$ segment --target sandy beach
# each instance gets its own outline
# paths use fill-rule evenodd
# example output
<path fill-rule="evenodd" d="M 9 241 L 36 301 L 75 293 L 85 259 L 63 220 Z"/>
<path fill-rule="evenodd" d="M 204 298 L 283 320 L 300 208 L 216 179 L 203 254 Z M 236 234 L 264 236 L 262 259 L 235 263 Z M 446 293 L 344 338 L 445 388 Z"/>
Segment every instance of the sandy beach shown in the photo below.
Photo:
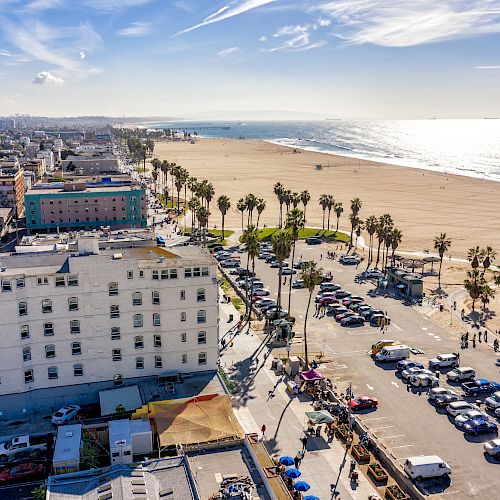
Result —
<path fill-rule="evenodd" d="M 232 207 L 226 219 L 226 227 L 239 227 L 241 218 L 235 207 L 238 199 L 251 192 L 267 201 L 267 206 L 261 218 L 261 224 L 277 225 L 279 205 L 273 191 L 274 184 L 279 181 L 293 191 L 309 190 L 311 197 L 306 213 L 308 226 L 322 227 L 322 210 L 318 203 L 319 196 L 324 193 L 331 194 L 344 205 L 345 211 L 340 222 L 340 229 L 349 229 L 348 217 L 350 200 L 357 195 L 362 201 L 361 218 L 389 213 L 403 233 L 402 250 L 415 251 L 432 250 L 434 235 L 445 231 L 453 241 L 451 257 L 463 257 L 472 245 L 490 245 L 500 251 L 500 183 L 492 181 L 377 163 L 321 153 L 301 151 L 256 140 L 197 139 L 196 145 L 186 142 L 162 142 L 155 145 L 155 154 L 161 159 L 167 159 L 183 166 L 195 177 L 204 178 L 213 183 L 216 192 L 215 199 L 221 194 L 230 196 Z M 220 225 L 220 213 L 213 202 L 211 222 Z M 315 164 L 325 165 L 321 171 L 316 170 Z M 335 218 L 332 212 L 331 225 L 335 226 Z"/>

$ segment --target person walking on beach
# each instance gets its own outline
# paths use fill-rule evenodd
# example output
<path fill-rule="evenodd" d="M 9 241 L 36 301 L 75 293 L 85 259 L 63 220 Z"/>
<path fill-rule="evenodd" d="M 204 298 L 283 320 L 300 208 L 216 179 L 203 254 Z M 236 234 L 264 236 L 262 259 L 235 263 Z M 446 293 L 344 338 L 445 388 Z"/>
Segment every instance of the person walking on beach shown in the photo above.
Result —
<path fill-rule="evenodd" d="M 480 330 L 478 334 L 478 340 L 480 344 L 482 341 L 482 333 Z"/>
<path fill-rule="evenodd" d="M 484 342 L 487 343 L 487 330 L 484 331 L 484 337 L 483 335 L 484 339 Z"/>
<path fill-rule="evenodd" d="M 300 440 L 302 444 L 302 451 L 306 451 L 307 447 L 307 444 L 308 440 L 307 435 L 304 435 Z"/>
<path fill-rule="evenodd" d="M 265 438 L 266 426 L 263 424 L 261 428 L 262 436 L 262 440 L 266 439 Z"/>
<path fill-rule="evenodd" d="M 298 470 L 304 457 L 304 451 L 302 450 L 300 450 L 297 454 L 294 459 L 294 463 L 295 463 L 295 459 L 297 460 L 296 463 L 296 465 L 295 466 Z"/>
<path fill-rule="evenodd" d="M 474 337 L 472 341 L 472 345 L 475 350 L 476 346 L 476 337 L 474 334 Z"/>

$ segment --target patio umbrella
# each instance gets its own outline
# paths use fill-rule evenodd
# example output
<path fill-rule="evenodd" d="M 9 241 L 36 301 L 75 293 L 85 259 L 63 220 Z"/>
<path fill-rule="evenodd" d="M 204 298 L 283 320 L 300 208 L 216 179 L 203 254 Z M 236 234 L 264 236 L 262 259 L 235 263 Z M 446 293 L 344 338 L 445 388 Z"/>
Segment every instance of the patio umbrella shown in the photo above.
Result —
<path fill-rule="evenodd" d="M 292 457 L 288 456 L 283 456 L 281 457 L 280 457 L 279 461 L 282 465 L 289 466 L 294 465 L 294 460 Z"/>
<path fill-rule="evenodd" d="M 298 469 L 294 468 L 289 468 L 285 473 L 286 476 L 292 479 L 296 479 L 296 478 L 300 477 L 301 473 Z"/>
<path fill-rule="evenodd" d="M 424 263 L 431 263 L 431 272 L 435 271 L 434 270 L 434 263 L 440 262 L 440 258 L 438 257 L 437 257 L 432 256 L 423 258 Z"/>
<path fill-rule="evenodd" d="M 319 497 L 317 497 L 313 495 L 307 495 L 309 496 L 305 496 L 303 500 L 320 500 Z"/>
<path fill-rule="evenodd" d="M 304 492 L 309 490 L 310 488 L 310 486 L 307 482 L 303 481 L 299 481 L 294 484 L 294 489 L 297 491 L 302 491 Z"/>

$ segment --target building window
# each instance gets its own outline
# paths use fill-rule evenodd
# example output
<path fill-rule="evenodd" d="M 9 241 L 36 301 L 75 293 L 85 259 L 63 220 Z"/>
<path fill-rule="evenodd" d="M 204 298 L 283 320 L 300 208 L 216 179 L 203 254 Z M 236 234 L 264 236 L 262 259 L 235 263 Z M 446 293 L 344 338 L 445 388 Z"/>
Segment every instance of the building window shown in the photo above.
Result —
<path fill-rule="evenodd" d="M 157 334 L 155 334 L 154 337 L 154 347 L 161 347 L 162 343 L 161 339 L 161 335 Z"/>
<path fill-rule="evenodd" d="M 34 382 L 34 376 L 32 368 L 24 371 L 24 378 L 25 384 L 31 383 Z"/>
<path fill-rule="evenodd" d="M 55 349 L 55 345 L 54 344 L 50 344 L 45 346 L 45 354 L 46 358 L 54 358 L 56 355 Z"/>
<path fill-rule="evenodd" d="M 132 297 L 132 303 L 134 306 L 138 305 L 142 305 L 142 293 L 140 292 L 133 292 Z"/>
<path fill-rule="evenodd" d="M 121 334 L 120 327 L 112 327 L 111 330 L 111 340 L 118 340 L 121 338 Z"/>
<path fill-rule="evenodd" d="M 42 302 L 42 312 L 45 313 L 52 313 L 52 300 L 50 299 L 43 299 Z"/>
<path fill-rule="evenodd" d="M 180 299 L 181 301 L 186 299 L 186 291 L 184 290 L 180 290 Z"/>
<path fill-rule="evenodd" d="M 198 365 L 206 365 L 207 363 L 207 356 L 206 352 L 201 352 L 199 353 L 198 354 Z"/>
<path fill-rule="evenodd" d="M 159 278 L 159 271 L 157 270 L 153 270 L 152 273 L 152 279 L 154 280 L 158 280 Z"/>
<path fill-rule="evenodd" d="M 152 291 L 152 303 L 155 305 L 159 305 L 160 303 L 160 292 L 158 291 Z"/>
<path fill-rule="evenodd" d="M 78 363 L 73 365 L 73 373 L 75 377 L 82 376 L 84 375 L 83 369 L 83 365 L 82 363 Z"/>
<path fill-rule="evenodd" d="M 80 334 L 80 321 L 78 320 L 71 320 L 70 323 L 70 333 L 73 334 Z"/>
<path fill-rule="evenodd" d="M 133 279 L 133 272 L 132 270 L 128 270 L 127 273 L 127 279 Z"/>
<path fill-rule="evenodd" d="M 198 324 L 202 324 L 206 323 L 206 311 L 204 310 L 198 310 L 197 313 L 197 322 Z"/>
<path fill-rule="evenodd" d="M 153 316 L 153 326 L 160 326 L 161 324 L 160 314 L 158 313 L 154 313 Z"/>
<path fill-rule="evenodd" d="M 47 285 L 49 284 L 48 279 L 48 277 L 38 277 L 37 280 L 37 284 L 40 285 Z"/>
<path fill-rule="evenodd" d="M 183 364 L 187 363 L 187 354 L 182 354 L 182 362 Z"/>
<path fill-rule="evenodd" d="M 161 278 L 162 280 L 167 279 L 168 279 L 169 276 L 168 271 L 169 270 L 161 270 Z"/>
<path fill-rule="evenodd" d="M 187 278 L 191 278 L 192 276 L 192 268 L 185 268 L 184 271 L 184 277 Z"/>
<path fill-rule="evenodd" d="M 114 362 L 123 360 L 122 359 L 121 349 L 113 349 L 112 352 L 112 361 Z"/>
<path fill-rule="evenodd" d="M 58 379 L 58 368 L 53 366 L 52 367 L 48 367 L 48 378 L 49 380 Z"/>
<path fill-rule="evenodd" d="M 136 357 L 136 369 L 144 369 L 144 358 L 142 357 Z"/>
<path fill-rule="evenodd" d="M 180 314 L 180 318 L 181 322 L 185 322 L 186 320 L 186 312 L 181 312 Z"/>
<path fill-rule="evenodd" d="M 133 317 L 133 325 L 135 328 L 144 326 L 143 325 L 143 315 L 141 314 L 135 314 Z"/>
<path fill-rule="evenodd" d="M 8 292 L 12 291 L 12 285 L 10 280 L 2 280 L 1 283 L 2 288 L 2 292 Z"/>
<path fill-rule="evenodd" d="M 197 292 L 197 302 L 205 302 L 206 298 L 206 296 L 205 289 L 198 289 Z"/>
<path fill-rule="evenodd" d="M 68 303 L 69 311 L 73 311 L 78 310 L 78 298 L 76 297 L 71 297 L 68 299 Z"/>
<path fill-rule="evenodd" d="M 20 316 L 23 316 L 28 314 L 28 308 L 27 303 L 23 301 L 24 302 L 19 302 L 18 307 L 18 312 Z"/>
<path fill-rule="evenodd" d="M 55 286 L 58 287 L 65 287 L 66 285 L 65 277 L 64 275 L 60 275 L 55 277 Z"/>
<path fill-rule="evenodd" d="M 24 288 L 25 286 L 25 279 L 23 278 L 17 278 L 16 281 L 16 287 L 19 288 Z"/>
<path fill-rule="evenodd" d="M 119 306 L 117 305 L 111 305 L 110 308 L 110 317 L 113 318 L 118 318 L 120 317 Z"/>
<path fill-rule="evenodd" d="M 134 345 L 135 349 L 140 349 L 144 348 L 144 341 L 143 336 L 135 336 L 134 339 Z"/>
<path fill-rule="evenodd" d="M 139 276 L 140 278 L 144 278 L 144 271 L 142 270 L 139 271 Z"/>
<path fill-rule="evenodd" d="M 200 277 L 201 275 L 201 268 L 199 267 L 194 267 L 193 270 L 193 277 Z"/>
<path fill-rule="evenodd" d="M 162 363 L 162 359 L 160 355 L 159 357 L 158 355 L 154 357 L 155 361 L 155 368 L 161 368 L 163 367 Z"/>
<path fill-rule="evenodd" d="M 201 268 L 202 270 L 202 276 L 206 277 L 209 276 L 209 268 L 207 267 L 203 267 Z"/>
<path fill-rule="evenodd" d="M 187 335 L 184 331 L 182 334 L 181 332 L 181 342 L 185 343 L 187 340 Z"/>
<path fill-rule="evenodd" d="M 81 355 L 81 343 L 79 342 L 74 342 L 71 344 L 72 354 L 73 355 Z"/>
<path fill-rule="evenodd" d="M 177 279 L 178 275 L 177 273 L 177 269 L 170 269 L 169 272 L 169 279 Z"/>
<path fill-rule="evenodd" d="M 74 274 L 70 274 L 69 276 L 68 274 L 68 286 L 78 286 L 78 275 Z"/>
<path fill-rule="evenodd" d="M 108 290 L 109 296 L 114 296 L 118 295 L 119 292 L 118 288 L 118 284 L 117 282 L 113 282 L 108 284 Z"/>
<path fill-rule="evenodd" d="M 206 332 L 204 331 L 199 331 L 197 335 L 198 344 L 206 344 Z"/>
<path fill-rule="evenodd" d="M 53 336 L 54 334 L 54 330 L 53 323 L 51 322 L 46 322 L 48 323 L 44 323 L 44 336 Z"/>
<path fill-rule="evenodd" d="M 29 325 L 21 325 L 20 328 L 20 335 L 22 340 L 30 338 Z"/>
<path fill-rule="evenodd" d="M 28 347 L 24 347 L 22 353 L 23 351 L 23 361 L 30 361 L 31 359 L 31 348 L 27 346 Z"/>

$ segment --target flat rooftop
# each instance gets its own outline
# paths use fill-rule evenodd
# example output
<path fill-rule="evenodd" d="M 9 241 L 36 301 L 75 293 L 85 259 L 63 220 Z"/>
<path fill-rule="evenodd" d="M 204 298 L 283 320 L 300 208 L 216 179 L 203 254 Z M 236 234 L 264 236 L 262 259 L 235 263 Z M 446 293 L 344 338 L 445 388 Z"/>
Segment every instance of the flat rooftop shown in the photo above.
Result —
<path fill-rule="evenodd" d="M 61 195 L 71 195 L 77 193 L 88 193 L 90 196 L 94 193 L 106 193 L 114 191 L 131 191 L 144 190 L 138 183 L 119 183 L 103 183 L 98 186 L 94 185 L 86 185 L 84 189 L 70 190 L 65 190 L 61 183 L 54 183 L 54 186 L 50 187 L 40 187 L 34 186 L 27 191 L 26 195 L 33 195 L 48 194 L 56 196 Z"/>

